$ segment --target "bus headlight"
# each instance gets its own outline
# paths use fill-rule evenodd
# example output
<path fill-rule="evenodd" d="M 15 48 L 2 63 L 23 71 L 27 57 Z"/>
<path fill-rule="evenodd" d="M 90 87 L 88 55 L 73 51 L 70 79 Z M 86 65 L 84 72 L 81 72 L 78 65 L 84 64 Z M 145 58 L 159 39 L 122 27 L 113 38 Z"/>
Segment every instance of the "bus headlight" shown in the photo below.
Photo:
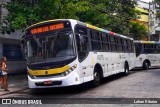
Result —
<path fill-rule="evenodd" d="M 77 68 L 77 65 L 75 65 L 69 68 L 69 69 L 62 73 L 63 76 L 67 76 L 69 74 L 75 69 Z"/>
<path fill-rule="evenodd" d="M 28 74 L 31 79 L 36 79 L 36 76 L 32 75 L 29 73 Z"/>

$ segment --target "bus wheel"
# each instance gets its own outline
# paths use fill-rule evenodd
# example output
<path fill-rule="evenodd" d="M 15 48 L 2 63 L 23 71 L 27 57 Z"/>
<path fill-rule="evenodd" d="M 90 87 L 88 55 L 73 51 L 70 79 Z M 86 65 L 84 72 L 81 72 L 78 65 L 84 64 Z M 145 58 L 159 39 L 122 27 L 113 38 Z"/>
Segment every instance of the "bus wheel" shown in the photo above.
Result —
<path fill-rule="evenodd" d="M 129 67 L 127 63 L 125 65 L 124 71 L 124 75 L 126 75 L 126 77 L 129 73 Z"/>
<path fill-rule="evenodd" d="M 145 70 L 149 69 L 149 64 L 146 60 L 143 64 L 143 69 Z"/>
<path fill-rule="evenodd" d="M 92 82 L 92 86 L 96 87 L 100 85 L 101 79 L 100 73 L 96 71 L 94 73 L 94 78 Z"/>

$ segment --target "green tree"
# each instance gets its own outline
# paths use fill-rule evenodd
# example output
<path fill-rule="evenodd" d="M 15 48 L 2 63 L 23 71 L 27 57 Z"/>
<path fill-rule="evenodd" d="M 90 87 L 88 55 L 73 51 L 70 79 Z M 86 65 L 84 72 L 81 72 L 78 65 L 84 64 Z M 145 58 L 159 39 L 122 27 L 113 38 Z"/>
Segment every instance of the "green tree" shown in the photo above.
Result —
<path fill-rule="evenodd" d="M 132 36 L 133 36 L 134 40 L 145 40 L 147 37 L 147 29 L 144 25 L 137 22 L 130 22 L 131 26 L 130 32 L 134 32 Z"/>
<path fill-rule="evenodd" d="M 3 18 L 3 25 L 2 27 L 3 33 L 8 33 L 15 30 L 20 29 L 24 30 L 26 27 L 30 25 L 41 21 L 54 19 L 65 18 L 79 19 L 77 15 L 75 15 L 79 12 L 85 11 L 88 9 L 88 5 L 86 1 L 68 0 L 11 0 L 13 1 L 6 4 L 2 4 L 4 5 L 2 6 L 8 10 L 8 15 Z"/>
<path fill-rule="evenodd" d="M 137 16 L 138 12 L 135 9 L 136 2 L 132 0 L 12 0 L 12 2 L 10 2 L 5 5 L 2 6 L 7 9 L 9 13 L 6 17 L 4 17 L 2 29 L 3 33 L 9 33 L 14 31 L 18 29 L 22 29 L 23 30 L 30 25 L 41 21 L 55 19 L 60 19 L 67 18 L 76 19 L 96 26 L 113 31 L 114 32 L 122 34 L 127 36 L 131 33 L 135 33 L 131 29 L 131 25 L 130 20 L 135 20 Z"/>
<path fill-rule="evenodd" d="M 97 0 L 89 0 L 89 10 L 82 13 L 78 13 L 80 14 L 80 20 L 81 18 L 83 22 L 90 22 L 94 25 L 99 26 L 106 29 L 111 30 L 115 32 L 120 33 L 125 35 L 129 35 L 130 31 L 130 20 L 133 20 L 137 18 L 138 13 L 135 9 L 136 2 L 132 0 Z"/>

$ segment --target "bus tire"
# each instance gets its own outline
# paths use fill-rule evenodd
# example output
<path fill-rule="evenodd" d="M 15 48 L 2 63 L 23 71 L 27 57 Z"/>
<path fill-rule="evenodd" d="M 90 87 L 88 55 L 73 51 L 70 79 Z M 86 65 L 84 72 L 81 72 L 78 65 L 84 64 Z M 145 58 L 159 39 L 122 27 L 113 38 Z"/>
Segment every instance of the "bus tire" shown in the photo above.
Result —
<path fill-rule="evenodd" d="M 125 63 L 124 70 L 124 74 L 126 77 L 129 73 L 129 67 L 128 63 Z"/>
<path fill-rule="evenodd" d="M 101 82 L 101 77 L 100 72 L 99 72 L 96 70 L 95 69 L 93 77 L 92 86 L 95 87 L 99 86 Z"/>
<path fill-rule="evenodd" d="M 149 68 L 149 63 L 146 61 L 144 61 L 143 65 L 143 69 L 146 70 L 150 69 Z"/>

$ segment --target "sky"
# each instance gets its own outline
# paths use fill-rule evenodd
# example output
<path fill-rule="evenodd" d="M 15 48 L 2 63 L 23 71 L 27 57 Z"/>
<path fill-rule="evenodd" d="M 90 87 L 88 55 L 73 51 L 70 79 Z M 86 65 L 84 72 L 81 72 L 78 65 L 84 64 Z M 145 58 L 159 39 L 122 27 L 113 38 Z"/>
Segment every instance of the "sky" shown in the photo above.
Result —
<path fill-rule="evenodd" d="M 153 0 L 151 0 L 140 0 L 142 1 L 149 2 Z"/>

